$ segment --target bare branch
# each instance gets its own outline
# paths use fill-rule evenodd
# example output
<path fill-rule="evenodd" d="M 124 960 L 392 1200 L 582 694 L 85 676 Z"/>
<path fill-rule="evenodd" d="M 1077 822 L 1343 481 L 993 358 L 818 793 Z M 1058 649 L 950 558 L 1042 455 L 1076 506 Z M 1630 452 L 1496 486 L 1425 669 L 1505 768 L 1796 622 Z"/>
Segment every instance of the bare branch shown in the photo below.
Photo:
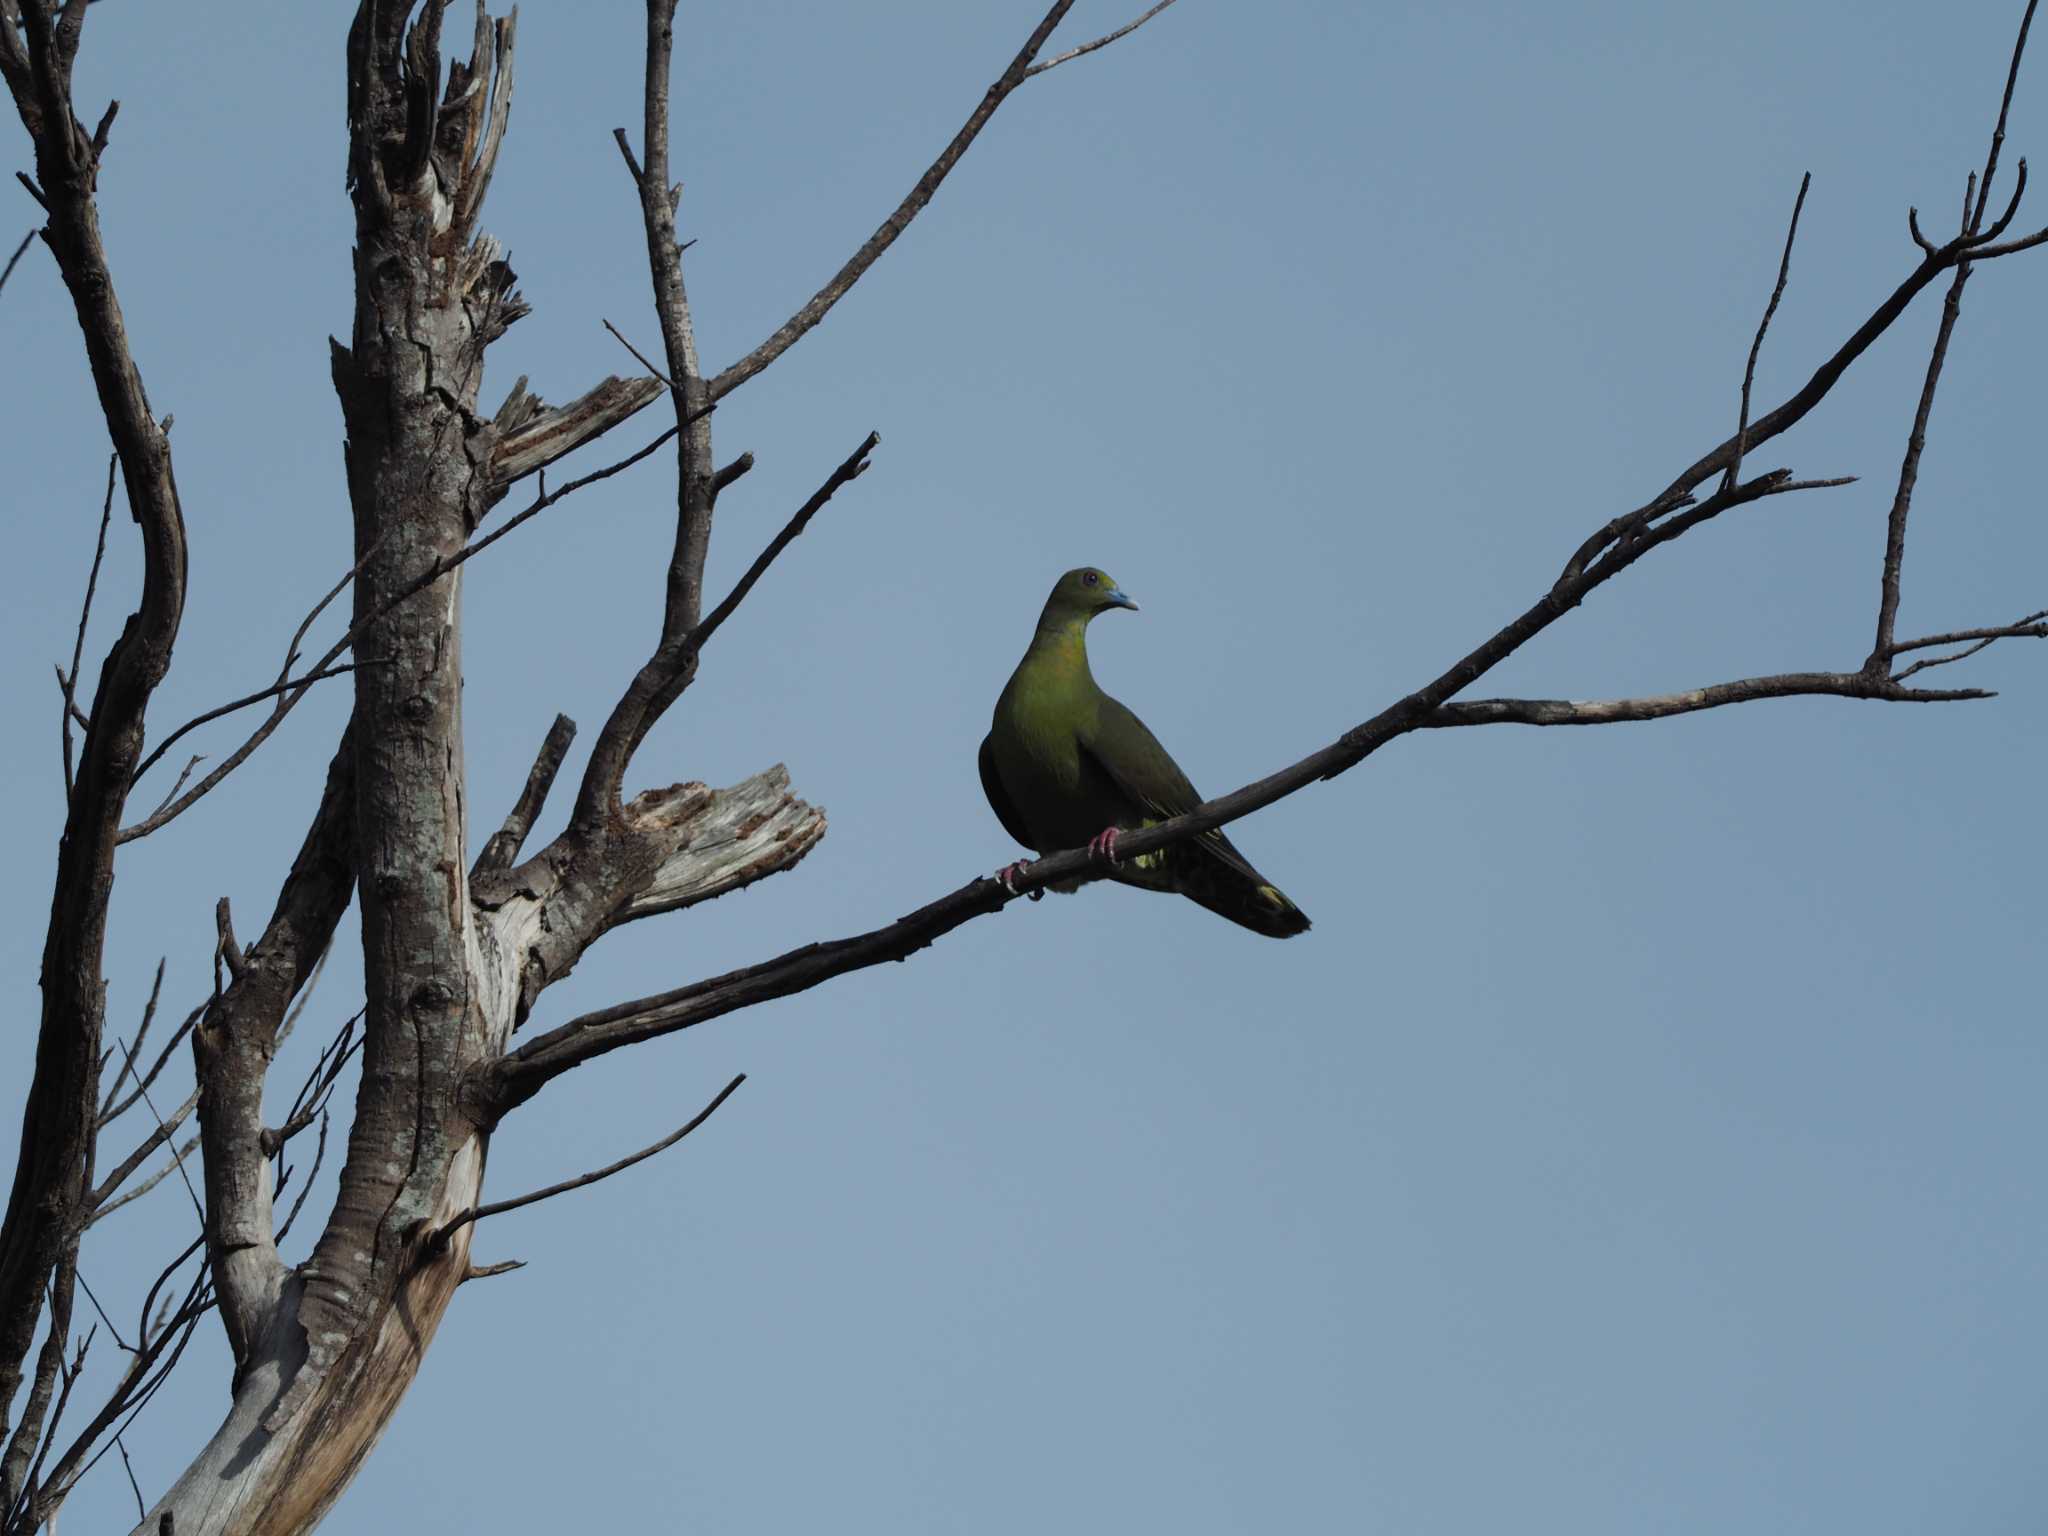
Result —
<path fill-rule="evenodd" d="M 1737 680 L 1666 695 L 1595 701 L 1535 699 L 1496 699 L 1447 703 L 1421 724 L 1423 729 L 1509 723 L 1539 726 L 1577 726 L 1651 721 L 1723 706 L 1772 698 L 1824 696 L 1897 702 L 1949 702 L 1993 697 L 1986 690 L 1909 690 L 1888 682 L 1874 682 L 1862 673 L 1813 672 L 1776 675 Z"/>
<path fill-rule="evenodd" d="M 876 231 L 802 308 L 752 351 L 709 381 L 709 397 L 715 401 L 768 367 L 823 318 L 909 226 L 1008 96 L 1023 82 L 1042 47 L 1071 7 L 1073 0 L 1056 0 L 995 83 L 991 85 L 963 126 Z M 650 145 L 649 175 L 655 174 Z"/>
<path fill-rule="evenodd" d="M 110 454 L 107 484 L 94 554 L 76 632 L 70 668 L 59 675 L 63 695 L 62 728 L 62 748 L 65 788 L 68 796 L 73 786 L 74 745 L 71 731 L 74 719 L 82 726 L 89 724 L 76 705 L 76 692 L 82 661 L 83 648 L 98 577 L 103 563 L 119 454 Z"/>
<path fill-rule="evenodd" d="M 196 1214 L 203 1228 L 206 1222 L 205 1209 L 189 1176 L 186 1172 L 182 1157 L 174 1154 L 174 1162 L 186 1187 Z M 171 1141 L 175 1128 L 156 1109 L 147 1089 L 143 1087 L 139 1089 L 144 1103 L 156 1120 L 161 1142 Z M 196 1089 L 194 1094 L 178 1112 L 180 1118 L 198 1103 Z M 133 1063 L 131 1059 L 128 1063 L 129 1070 L 133 1071 Z"/>
<path fill-rule="evenodd" d="M 1979 231 L 1997 168 L 2018 76 L 2038 0 L 2028 1 L 2010 58 L 2008 73 L 1982 176 L 1978 181 L 1975 207 L 1966 206 L 1966 233 L 1975 234 Z M 1999 223 L 1999 229 L 2013 216 L 2010 211 Z"/>
<path fill-rule="evenodd" d="M 136 1089 L 100 1116 L 97 1129 L 103 1129 L 140 1101 L 142 1087 L 153 1086 L 177 1048 L 196 1025 L 206 1005 L 202 1004 L 189 1012 L 173 1036 L 165 1044 Z"/>
<path fill-rule="evenodd" d="M 1108 873 L 1107 862 L 1088 850 L 1066 850 L 1026 865 L 1007 882 L 977 879 L 894 923 L 850 938 L 806 945 L 764 963 L 587 1014 L 536 1037 L 476 1072 L 477 1097 L 501 1113 L 523 1101 L 554 1077 L 604 1053 L 809 988 L 851 971 L 905 958 L 967 921 L 999 910 L 1011 900 L 1055 884 L 1093 880 Z M 1664 523 L 1630 528 L 1597 564 L 1565 575 L 1527 610 L 1442 673 L 1314 754 L 1194 811 L 1120 836 L 1117 853 L 1128 860 L 1226 824 L 1316 782 L 1340 775 L 1388 742 L 1419 728 L 1485 721 L 1485 709 L 1469 721 L 1439 714 L 1451 699 L 1582 602 L 1587 594 L 1656 549 L 1733 507 L 1795 491 L 1841 485 L 1843 480 L 1800 481 L 1781 468 L 1693 503 L 1666 501 Z M 1753 689 L 1752 697 L 1776 696 L 1783 691 L 1835 692 L 1902 701 L 1984 697 L 1980 690 L 1901 690 L 1888 680 L 1859 675 L 1852 689 L 1829 674 L 1808 674 L 1803 689 L 1765 679 L 1725 687 Z M 1512 719 L 1517 702 L 1532 722 L 1547 712 L 1547 723 L 1599 723 L 1570 719 L 1576 707 L 1559 700 L 1546 712 L 1539 701 L 1490 701 L 1497 718 Z M 1676 696 L 1670 701 L 1634 701 L 1641 710 L 1677 713 L 1712 705 Z"/>
<path fill-rule="evenodd" d="M 669 389 L 674 391 L 679 386 L 650 361 L 607 319 L 603 319 L 603 325 L 642 366 L 650 376 L 659 381 Z M 623 130 L 619 130 L 623 145 Z"/>
<path fill-rule="evenodd" d="M 862 475 L 870 466 L 868 455 L 879 445 L 879 435 L 872 430 L 774 537 L 727 596 L 691 633 L 685 649 L 693 657 L 728 619 L 781 552 L 804 531 L 809 522 L 840 488 Z"/>
<path fill-rule="evenodd" d="M 515 1271 L 527 1266 L 525 1260 L 506 1260 L 482 1266 L 472 1266 L 467 1269 L 463 1277 L 463 1283 L 492 1277 Z"/>
<path fill-rule="evenodd" d="M 663 832 L 673 848 L 611 922 L 613 926 L 692 906 L 746 886 L 793 866 L 824 838 L 826 813 L 791 794 L 787 769 L 781 763 L 738 784 L 715 792 L 698 783 L 638 795 L 625 809 L 625 824 L 652 842 Z"/>
<path fill-rule="evenodd" d="M 510 869 L 543 807 L 575 735 L 576 723 L 564 714 L 557 714 L 518 798 L 499 831 L 486 844 L 471 871 L 472 881 Z"/>
<path fill-rule="evenodd" d="M 733 1078 L 705 1107 L 678 1129 L 655 1143 L 603 1167 L 569 1180 L 511 1199 L 470 1208 L 440 1227 L 423 1246 L 430 1252 L 441 1252 L 455 1233 L 463 1227 L 486 1217 L 506 1213 L 566 1193 L 588 1187 L 664 1151 L 689 1135 L 706 1121 L 747 1078 L 742 1072 Z"/>
<path fill-rule="evenodd" d="M 1789 263 L 1796 237 L 1799 219 L 1811 180 L 1811 172 L 1804 173 L 1791 217 L 1775 284 L 1753 340 L 1746 366 L 1742 385 L 1738 427 L 1733 456 L 1723 479 L 1723 489 L 1732 488 L 1739 480 L 1742 460 L 1746 450 L 1754 376 L 1762 345 L 1786 287 L 1789 275 Z"/>
<path fill-rule="evenodd" d="M 192 789 L 138 823 L 121 830 L 118 840 L 125 842 L 147 836 L 184 813 L 260 747 L 318 678 L 326 673 L 364 630 L 408 600 L 550 507 L 583 488 L 617 474 L 648 457 L 677 434 L 672 427 L 627 457 L 536 497 L 534 501 L 495 531 L 467 544 L 450 556 L 434 561 L 420 575 L 400 587 L 378 610 L 355 624 L 327 651 L 313 669 L 287 691 L 278 695 L 274 711 L 255 732 Z"/>
<path fill-rule="evenodd" d="M 224 896 L 217 900 L 215 911 L 218 953 L 225 961 L 230 974 L 237 980 L 247 972 L 247 959 L 234 935 L 230 899 Z"/>
<path fill-rule="evenodd" d="M 87 1226 L 113 1208 L 106 1203 L 156 1150 L 168 1144 L 197 1107 L 198 1093 L 195 1087 L 168 1118 L 161 1121 L 125 1159 L 93 1190 L 88 1202 Z M 182 1153 L 175 1153 L 173 1163 L 182 1172 Z M 136 1097 L 141 1098 L 144 1090 L 138 1089 Z M 195 1020 L 200 1010 L 195 1010 Z"/>
<path fill-rule="evenodd" d="M 755 467 L 755 459 L 751 451 L 747 451 L 718 471 L 713 478 L 712 493 L 714 498 Z"/>
<path fill-rule="evenodd" d="M 290 1210 L 275 1234 L 275 1242 L 281 1245 L 296 1221 L 310 1191 L 324 1159 L 329 1127 L 329 1117 L 324 1108 L 320 1114 L 315 1156 L 310 1169 Z"/>
<path fill-rule="evenodd" d="M 136 1479 L 132 1465 L 121 1436 L 117 1434 L 114 1441 L 119 1453 L 137 1505 L 139 1520 L 147 1520 L 147 1507 Z"/>
<path fill-rule="evenodd" d="M 6 283 L 24 253 L 35 238 L 36 230 L 32 227 L 22 238 L 5 265 L 4 269 L 0 269 L 0 289 L 4 289 Z"/>
<path fill-rule="evenodd" d="M 346 1020 L 334 1039 L 324 1048 L 295 1098 L 283 1124 L 278 1129 L 262 1131 L 260 1144 L 265 1155 L 278 1156 L 290 1140 L 313 1122 L 322 1112 L 338 1081 L 340 1074 L 363 1042 L 356 1032 L 364 1013 L 359 1010 Z M 277 1187 L 284 1187 L 281 1177 Z"/>
<path fill-rule="evenodd" d="M 631 176 L 636 185 L 644 181 L 644 173 L 633 153 L 624 127 L 616 127 L 614 131 L 614 137 Z"/>
<path fill-rule="evenodd" d="M 352 673 L 360 663 L 343 663 L 317 668 L 304 676 L 284 680 L 205 711 L 180 725 L 153 750 L 138 770 L 138 778 L 157 762 L 174 742 L 195 729 L 260 702 L 287 694 L 299 694 L 319 682 Z M 183 780 L 205 756 L 192 757 L 176 788 L 182 788 Z"/>
<path fill-rule="evenodd" d="M 88 1227 L 95 1225 L 119 1209 L 147 1195 L 167 1179 L 172 1172 L 182 1170 L 184 1161 L 198 1146 L 199 1138 L 197 1132 L 174 1150 L 172 1159 L 131 1190 L 96 1207 L 88 1222 Z M 119 1180 L 111 1179 L 101 1188 L 118 1187 Z M 188 1100 L 188 1106 L 197 1106 L 196 1090 Z M 181 1116 L 174 1116 L 171 1123 L 175 1127 Z M 189 1108 L 181 1107 L 181 1113 L 189 1113 Z"/>
<path fill-rule="evenodd" d="M 85 1292 L 102 1326 L 106 1326 L 117 1347 L 125 1352 L 132 1353 L 132 1349 L 124 1340 L 105 1308 L 101 1304 L 81 1271 L 78 1275 L 79 1288 Z"/>
<path fill-rule="evenodd" d="M 13 1508 L 24 1508 L 36 1485 L 35 1470 L 46 1453 L 56 1420 L 45 1421 L 62 1376 L 62 1390 L 67 1397 L 75 1372 L 65 1370 L 64 1361 L 75 1297 L 77 1241 L 74 1235 L 63 1249 L 46 1291 L 50 1305 L 47 1327 L 21 1418 L 0 1457 L 0 1525 L 6 1524 Z M 4 1427 L 5 1400 L 0 1400 L 0 1427 Z M 57 1402 L 56 1417 L 61 1418 L 63 1402 Z"/>
<path fill-rule="evenodd" d="M 143 739 L 149 702 L 171 663 L 186 594 L 186 543 L 169 442 L 153 413 L 129 343 L 94 195 L 101 142 L 85 138 L 72 102 L 72 72 L 85 15 L 83 0 L 68 0 L 53 22 L 41 3 L 8 7 L 0 71 L 34 145 L 39 184 L 23 178 L 49 214 L 42 232 L 71 299 L 99 403 L 141 539 L 143 575 L 136 607 L 105 656 L 70 788 L 41 965 L 42 996 L 34 1074 L 25 1097 L 16 1169 L 0 1231 L 0 1431 L 17 1392 L 49 1284 L 74 1254 L 91 1176 L 104 1024 L 104 954 L 116 839 Z M 15 1467 L 8 1466 L 4 1480 L 16 1488 Z"/>
<path fill-rule="evenodd" d="M 286 1274 L 276 1246 L 270 1157 L 282 1143 L 266 1136 L 262 1112 L 266 1077 L 295 1001 L 316 978 L 355 888 L 355 835 L 358 795 L 356 728 L 352 722 L 335 749 L 317 807 L 261 934 L 250 944 L 232 984 L 206 1008 L 194 1042 L 206 1198 L 208 1263 L 230 1347 L 239 1368 L 268 1330 Z"/>
<path fill-rule="evenodd" d="M 2048 610 L 2041 610 L 2026 616 L 2009 625 L 1987 628 L 1965 629 L 1927 636 L 1894 644 L 1890 650 L 1893 656 L 1914 650 L 1986 639 L 2048 636 Z"/>
<path fill-rule="evenodd" d="M 1956 266 L 1942 309 L 1888 519 L 1875 643 L 1865 667 L 1874 675 L 1887 670 L 1900 598 L 1906 526 L 1926 438 L 1926 430 L 1955 324 L 1959 316 L 1961 295 L 1973 268 L 1967 261 Z"/>
<path fill-rule="evenodd" d="M 1173 4 L 1176 0 L 1157 0 L 1159 1 L 1131 22 L 1109 33 L 1032 66 L 1024 72 L 1028 79 L 1062 64 L 1108 46 L 1135 31 Z"/>
<path fill-rule="evenodd" d="M 602 825 L 616 801 L 631 756 L 680 686 L 691 675 L 704 645 L 731 615 L 776 558 L 841 487 L 859 477 L 868 467 L 867 456 L 880 440 L 872 431 L 779 531 L 726 598 L 710 614 L 684 634 L 659 646 L 613 709 L 587 762 L 571 824 L 586 829 Z"/>
<path fill-rule="evenodd" d="M 576 400 L 559 408 L 539 408 L 515 429 L 500 435 L 490 464 L 496 493 L 502 495 L 516 481 L 549 466 L 605 434 L 663 396 L 666 380 L 608 377 Z"/>
<path fill-rule="evenodd" d="M 129 1057 L 139 1053 L 150 1029 L 158 1007 L 165 970 L 165 959 L 160 957 L 148 998 L 136 1032 L 127 1049 Z M 111 1106 L 129 1072 L 125 1063 L 101 1103 L 96 1126 L 104 1126 L 110 1117 Z"/>

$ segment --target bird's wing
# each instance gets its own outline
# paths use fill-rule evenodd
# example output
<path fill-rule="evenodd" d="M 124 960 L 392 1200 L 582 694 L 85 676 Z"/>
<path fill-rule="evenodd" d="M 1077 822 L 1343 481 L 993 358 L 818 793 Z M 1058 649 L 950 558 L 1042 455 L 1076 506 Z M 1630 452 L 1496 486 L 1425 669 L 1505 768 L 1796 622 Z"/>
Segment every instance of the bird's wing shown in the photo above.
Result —
<path fill-rule="evenodd" d="M 991 735 L 985 737 L 978 754 L 979 773 L 987 800 L 1006 831 L 1020 844 L 1035 849 L 1036 843 L 1002 783 L 996 766 Z"/>
<path fill-rule="evenodd" d="M 1081 739 L 1082 751 L 1136 807 L 1161 820 L 1191 812 L 1203 800 L 1186 775 L 1140 719 L 1117 700 L 1104 695 L 1095 730 Z M 1193 844 L 1254 881 L 1263 883 L 1263 878 L 1217 828 L 1195 838 Z"/>

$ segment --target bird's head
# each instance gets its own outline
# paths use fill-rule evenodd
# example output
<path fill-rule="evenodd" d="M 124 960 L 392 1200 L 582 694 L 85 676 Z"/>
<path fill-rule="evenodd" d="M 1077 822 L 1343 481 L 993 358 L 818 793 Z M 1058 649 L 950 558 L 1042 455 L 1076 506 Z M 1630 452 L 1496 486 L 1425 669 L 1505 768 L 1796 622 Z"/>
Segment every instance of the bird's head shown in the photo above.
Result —
<path fill-rule="evenodd" d="M 1098 613 L 1114 608 L 1137 610 L 1138 605 L 1124 593 L 1106 573 L 1095 567 L 1083 567 L 1069 571 L 1059 579 L 1047 601 L 1041 624 L 1063 625 L 1077 621 L 1084 624 Z"/>

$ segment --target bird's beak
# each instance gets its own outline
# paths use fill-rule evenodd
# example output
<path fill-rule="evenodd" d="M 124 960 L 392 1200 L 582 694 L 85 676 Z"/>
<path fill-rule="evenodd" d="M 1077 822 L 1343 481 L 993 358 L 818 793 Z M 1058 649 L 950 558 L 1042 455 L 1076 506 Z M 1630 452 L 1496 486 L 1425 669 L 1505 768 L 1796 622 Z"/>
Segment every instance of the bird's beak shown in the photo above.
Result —
<path fill-rule="evenodd" d="M 1139 611 L 1139 605 L 1125 594 L 1120 588 L 1112 587 L 1104 595 L 1104 601 L 1107 606 L 1124 608 L 1134 611 Z"/>

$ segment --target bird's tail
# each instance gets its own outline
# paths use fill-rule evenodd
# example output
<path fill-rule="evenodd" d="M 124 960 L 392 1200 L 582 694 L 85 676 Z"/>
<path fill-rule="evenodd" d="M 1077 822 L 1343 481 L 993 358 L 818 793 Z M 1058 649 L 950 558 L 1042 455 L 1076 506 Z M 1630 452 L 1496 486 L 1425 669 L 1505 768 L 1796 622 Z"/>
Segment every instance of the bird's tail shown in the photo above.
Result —
<path fill-rule="evenodd" d="M 1284 893 L 1251 870 L 1248 874 L 1216 858 L 1195 858 L 1178 871 L 1178 890 L 1212 912 L 1262 935 L 1277 938 L 1293 937 L 1311 928 L 1310 920 Z"/>

